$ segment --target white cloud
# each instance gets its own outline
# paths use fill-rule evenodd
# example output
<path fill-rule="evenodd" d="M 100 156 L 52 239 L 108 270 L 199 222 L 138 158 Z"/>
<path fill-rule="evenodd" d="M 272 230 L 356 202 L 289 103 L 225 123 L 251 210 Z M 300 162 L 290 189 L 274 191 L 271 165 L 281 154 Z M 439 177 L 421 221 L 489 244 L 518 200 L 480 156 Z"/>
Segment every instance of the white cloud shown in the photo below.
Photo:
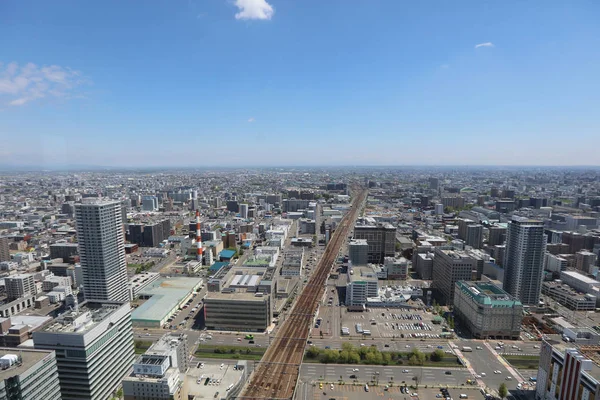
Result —
<path fill-rule="evenodd" d="M 6 65 L 0 64 L 0 102 L 13 106 L 21 106 L 37 99 L 46 98 L 66 98 L 81 97 L 76 94 L 76 88 L 89 82 L 82 76 L 80 72 L 71 69 L 55 65 L 38 67 L 36 64 L 30 63 L 20 66 L 17 63 L 13 62 Z"/>
<path fill-rule="evenodd" d="M 255 119 L 256 118 L 252 117 L 248 119 L 248 122 L 251 123 L 255 121 Z"/>
<path fill-rule="evenodd" d="M 252 19 L 265 20 L 270 20 L 274 14 L 274 10 L 272 6 L 268 4 L 266 0 L 235 0 L 234 5 L 239 8 L 239 12 L 235 14 L 235 18 L 238 19 L 248 20 Z"/>
<path fill-rule="evenodd" d="M 494 44 L 491 42 L 483 42 L 485 43 L 481 43 L 474 45 L 475 49 L 483 47 L 494 47 Z"/>

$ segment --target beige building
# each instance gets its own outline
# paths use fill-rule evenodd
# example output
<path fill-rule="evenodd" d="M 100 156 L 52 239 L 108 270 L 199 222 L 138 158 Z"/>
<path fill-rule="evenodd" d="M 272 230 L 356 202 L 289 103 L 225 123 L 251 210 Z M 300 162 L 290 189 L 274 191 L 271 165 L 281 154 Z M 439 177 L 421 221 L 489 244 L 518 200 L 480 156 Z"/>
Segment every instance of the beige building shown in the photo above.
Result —
<path fill-rule="evenodd" d="M 271 297 L 267 294 L 237 291 L 225 293 L 219 293 L 209 292 L 205 300 L 206 327 L 210 329 L 236 331 L 263 332 L 271 324 L 272 318 L 272 312 Z"/>

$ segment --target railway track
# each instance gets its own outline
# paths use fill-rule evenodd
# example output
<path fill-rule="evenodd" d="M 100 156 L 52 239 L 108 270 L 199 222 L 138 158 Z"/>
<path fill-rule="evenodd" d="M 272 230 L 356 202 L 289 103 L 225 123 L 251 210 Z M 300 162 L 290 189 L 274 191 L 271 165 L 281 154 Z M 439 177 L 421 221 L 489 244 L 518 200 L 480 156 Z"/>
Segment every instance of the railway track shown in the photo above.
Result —
<path fill-rule="evenodd" d="M 275 337 L 254 372 L 244 391 L 238 398 L 243 399 L 291 399 L 293 394 L 303 357 L 306 344 L 312 324 L 318 308 L 319 302 L 325 290 L 326 282 L 339 251 L 356 219 L 361 207 L 366 199 L 368 190 L 360 188 L 356 192 L 351 209 L 344 217 L 336 229 L 329 242 L 316 270 L 309 280 L 295 304 L 291 313 L 280 327 Z"/>

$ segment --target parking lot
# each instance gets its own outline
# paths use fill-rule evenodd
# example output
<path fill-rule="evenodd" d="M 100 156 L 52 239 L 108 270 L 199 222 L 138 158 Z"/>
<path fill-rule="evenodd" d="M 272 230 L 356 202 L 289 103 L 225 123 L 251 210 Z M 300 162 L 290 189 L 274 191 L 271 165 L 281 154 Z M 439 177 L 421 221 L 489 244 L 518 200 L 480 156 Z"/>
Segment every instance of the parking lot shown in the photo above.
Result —
<path fill-rule="evenodd" d="M 396 309 L 388 309 L 381 308 L 377 309 L 372 309 L 368 312 L 348 312 L 344 309 L 341 313 L 341 326 L 349 328 L 350 336 L 363 337 L 364 330 L 368 332 L 364 336 L 370 336 L 382 338 L 405 338 L 428 339 L 439 339 L 442 332 L 441 326 L 432 323 L 433 315 L 429 313 L 418 310 Z"/>
<path fill-rule="evenodd" d="M 461 398 L 474 399 L 483 399 L 484 396 L 479 389 L 468 388 L 454 389 L 449 389 L 443 392 L 438 388 L 426 388 L 412 389 L 399 386 L 386 387 L 385 385 L 371 386 L 366 390 L 365 385 L 334 385 L 324 384 L 323 386 L 315 385 L 312 389 L 312 399 L 317 400 L 325 399 L 330 400 L 351 400 L 378 399 L 425 400 L 431 400 L 442 399 L 446 396 L 455 399 L 460 399 L 462 394 L 468 396 Z"/>

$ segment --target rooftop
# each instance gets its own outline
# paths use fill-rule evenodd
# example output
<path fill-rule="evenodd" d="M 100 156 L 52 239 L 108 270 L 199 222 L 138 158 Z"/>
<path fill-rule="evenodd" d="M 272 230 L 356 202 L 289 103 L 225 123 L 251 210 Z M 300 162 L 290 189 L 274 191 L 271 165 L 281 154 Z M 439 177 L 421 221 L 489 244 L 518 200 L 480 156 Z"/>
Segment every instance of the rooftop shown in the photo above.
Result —
<path fill-rule="evenodd" d="M 58 333 L 68 333 L 81 334 L 90 330 L 99 323 L 108 317 L 124 304 L 117 302 L 84 302 L 77 307 L 66 312 L 58 317 L 50 324 L 43 329 L 43 332 Z"/>
<path fill-rule="evenodd" d="M 520 301 L 513 298 L 509 294 L 492 283 L 480 281 L 459 281 L 455 284 L 463 293 L 468 295 L 475 301 L 482 304 L 490 305 L 493 307 L 512 307 L 521 305 Z"/>
<path fill-rule="evenodd" d="M 51 351 L 39 350 L 27 350 L 12 348 L 0 348 L 0 357 L 7 355 L 14 355 L 20 358 L 19 359 L 16 364 L 7 369 L 0 369 L 0 380 L 4 381 L 7 379 L 24 373 L 35 364 L 47 357 L 51 357 L 52 353 Z"/>
<path fill-rule="evenodd" d="M 562 271 L 561 274 L 562 276 L 563 274 L 573 278 L 581 281 L 588 284 L 596 284 L 600 285 L 600 282 L 594 279 L 587 277 L 587 276 L 575 271 Z"/>

